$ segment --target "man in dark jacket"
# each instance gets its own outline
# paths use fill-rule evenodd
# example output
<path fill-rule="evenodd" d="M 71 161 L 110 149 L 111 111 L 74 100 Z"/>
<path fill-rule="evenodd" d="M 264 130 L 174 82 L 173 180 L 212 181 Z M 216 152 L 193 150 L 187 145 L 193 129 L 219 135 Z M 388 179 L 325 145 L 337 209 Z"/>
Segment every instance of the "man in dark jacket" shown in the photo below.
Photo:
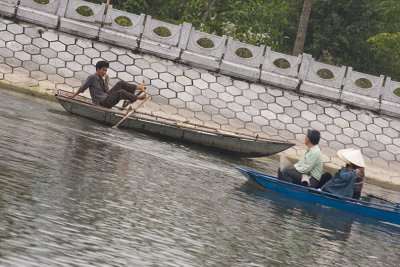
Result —
<path fill-rule="evenodd" d="M 142 100 L 146 98 L 145 87 L 145 81 L 143 80 L 142 84 L 138 86 L 122 81 L 117 82 L 114 87 L 109 90 L 109 84 L 108 86 L 109 77 L 107 73 L 109 63 L 105 61 L 99 61 L 96 65 L 96 73 L 89 75 L 86 80 L 83 84 L 75 93 L 70 95 L 72 98 L 79 94 L 84 92 L 88 87 L 90 92 L 91 97 L 94 104 L 99 105 L 110 108 L 117 104 L 121 100 L 126 100 L 131 103 L 135 102 L 137 100 Z M 136 94 L 134 93 L 136 90 L 140 91 Z M 141 95 L 142 92 L 145 93 Z"/>

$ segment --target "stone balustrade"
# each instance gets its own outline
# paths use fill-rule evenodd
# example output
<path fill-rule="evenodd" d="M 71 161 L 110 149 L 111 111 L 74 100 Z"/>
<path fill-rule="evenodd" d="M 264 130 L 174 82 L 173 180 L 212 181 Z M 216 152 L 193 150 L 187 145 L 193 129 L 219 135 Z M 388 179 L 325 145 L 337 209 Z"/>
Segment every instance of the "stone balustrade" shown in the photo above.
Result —
<path fill-rule="evenodd" d="M 188 40 L 183 40 L 180 44 L 180 48 L 182 48 L 182 53 L 180 59 L 181 62 L 200 67 L 209 70 L 216 71 L 220 68 L 221 60 L 227 46 L 225 46 L 227 37 L 225 36 L 222 37 L 201 32 L 194 29 L 190 24 L 186 23 L 183 27 L 185 32 L 189 31 Z M 202 42 L 206 43 L 208 45 L 201 46 Z"/>
<path fill-rule="evenodd" d="M 400 97 L 398 97 L 400 94 L 400 82 L 392 81 L 390 77 L 387 77 L 386 80 L 385 84 L 385 88 L 383 89 L 382 100 L 381 104 L 380 109 L 383 114 L 394 116 L 398 116 L 399 112 L 400 102 Z M 397 92 L 397 95 L 394 93 Z"/>
<path fill-rule="evenodd" d="M 271 50 L 271 48 L 267 47 L 265 58 L 262 68 L 261 75 L 261 82 L 274 85 L 279 86 L 286 89 L 295 90 L 299 84 L 300 81 L 298 77 L 299 73 L 299 68 L 302 61 L 302 55 L 299 55 L 298 57 L 287 55 L 282 54 Z"/>
<path fill-rule="evenodd" d="M 3 15 L 7 17 L 10 17 L 15 15 L 16 10 L 18 2 L 18 0 L 4 0 L 0 1 L 0 15 Z"/>
<path fill-rule="evenodd" d="M 58 24 L 59 18 L 57 12 L 60 7 L 59 6 L 62 2 L 55 0 L 51 0 L 48 4 L 42 5 L 30 0 L 20 0 L 16 15 L 17 19 L 23 20 L 27 21 L 50 28 L 56 28 Z M 64 9 L 65 11 L 65 6 Z"/>
<path fill-rule="evenodd" d="M 234 41 L 231 36 L 228 40 L 226 51 L 220 67 L 221 73 L 227 74 L 232 76 L 254 81 L 258 81 L 260 78 L 261 71 L 260 67 L 262 62 L 263 62 L 265 46 L 259 47 L 243 43 L 238 41 Z"/>
<path fill-rule="evenodd" d="M 317 62 L 313 59 L 311 55 L 304 54 L 300 69 L 299 78 L 303 81 L 300 87 L 300 91 L 305 93 L 319 97 L 326 98 L 335 101 L 339 100 L 342 86 L 345 78 L 346 66 L 338 67 L 323 63 Z"/>
<path fill-rule="evenodd" d="M 354 71 L 349 67 L 347 71 L 346 79 L 344 87 L 340 98 L 342 102 L 353 105 L 357 102 L 356 106 L 367 109 L 374 110 L 378 110 L 380 107 L 380 99 L 382 92 L 384 78 L 383 74 L 379 77 L 374 76 Z"/>
<path fill-rule="evenodd" d="M 147 16 L 144 31 L 142 35 L 140 42 L 139 50 L 143 52 L 158 55 L 158 56 L 170 59 L 178 59 L 182 50 L 178 46 L 181 34 L 182 25 L 176 25 L 168 23 L 163 22 L 158 20 L 152 19 L 151 16 Z"/>
<path fill-rule="evenodd" d="M 110 7 L 108 7 L 106 21 L 109 21 L 111 23 L 106 24 L 100 29 L 99 36 L 99 40 L 108 43 L 113 43 L 117 45 L 131 49 L 137 49 L 139 45 L 140 36 L 143 31 L 144 26 L 145 14 L 137 15 L 126 12 L 117 10 Z M 128 25 L 122 26 L 116 22 L 120 19 L 124 19 Z"/>
<path fill-rule="evenodd" d="M 68 0 L 66 11 L 64 17 L 60 17 L 60 22 L 59 29 L 62 31 L 74 34 L 85 37 L 92 38 L 98 38 L 100 32 L 100 28 L 103 23 L 111 23 L 108 21 L 106 21 L 105 11 L 106 5 L 104 4 L 100 5 L 80 0 Z M 78 8 L 82 9 L 89 13 L 92 13 L 92 15 L 82 15 L 78 12 Z"/>
<path fill-rule="evenodd" d="M 399 94 L 392 93 L 397 89 L 392 87 L 399 84 L 386 77 L 389 86 L 384 86 L 385 76 L 378 77 L 353 71 L 351 67 L 344 66 L 340 67 L 317 62 L 311 56 L 306 54 L 295 57 L 272 51 L 270 47 L 254 46 L 222 37 L 197 31 L 188 22 L 181 25 L 175 25 L 157 20 L 143 14 L 137 15 L 115 9 L 105 4 L 96 4 L 80 0 L 49 0 L 47 4 L 39 4 L 32 0 L 0 0 L 0 15 L 11 17 L 55 29 L 131 49 L 153 54 L 163 58 L 175 60 L 190 65 L 222 73 L 239 78 L 273 85 L 290 90 L 297 90 L 302 93 L 335 101 L 341 101 L 349 105 L 378 112 L 392 116 L 400 117 Z M 128 21 L 130 25 L 119 25 L 118 20 Z M 78 8 L 89 14 L 79 14 Z"/>

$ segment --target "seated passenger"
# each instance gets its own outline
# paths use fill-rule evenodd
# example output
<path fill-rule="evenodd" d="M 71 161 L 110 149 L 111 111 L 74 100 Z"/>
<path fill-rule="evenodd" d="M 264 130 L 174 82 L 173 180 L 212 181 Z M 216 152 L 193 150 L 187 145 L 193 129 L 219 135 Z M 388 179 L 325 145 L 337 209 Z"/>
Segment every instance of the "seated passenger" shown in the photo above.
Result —
<path fill-rule="evenodd" d="M 305 143 L 308 148 L 303 158 L 301 158 L 299 162 L 294 165 L 294 168 L 288 168 L 282 171 L 279 167 L 278 174 L 278 179 L 297 184 L 311 187 L 316 188 L 322 173 L 323 168 L 323 164 L 322 155 L 320 149 L 318 145 L 320 138 L 320 132 L 316 130 L 308 130 L 307 135 L 305 139 Z"/>
<path fill-rule="evenodd" d="M 332 176 L 332 178 L 321 187 L 321 190 L 331 193 L 347 197 L 352 197 L 359 200 L 364 179 L 364 171 L 365 163 L 360 150 L 350 149 L 344 149 L 338 151 L 338 157 L 348 164 L 344 167 L 343 167 L 337 172 Z"/>

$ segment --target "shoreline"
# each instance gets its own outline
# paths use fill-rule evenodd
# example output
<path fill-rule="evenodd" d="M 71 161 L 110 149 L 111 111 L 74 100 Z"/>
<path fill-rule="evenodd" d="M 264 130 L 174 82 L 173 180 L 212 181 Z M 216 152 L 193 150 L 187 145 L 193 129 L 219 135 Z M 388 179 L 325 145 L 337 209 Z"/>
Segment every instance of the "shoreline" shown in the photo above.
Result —
<path fill-rule="evenodd" d="M 47 100 L 49 100 L 53 102 L 57 102 L 53 94 L 45 93 L 48 91 L 54 91 L 52 90 L 44 90 L 39 87 L 32 87 L 19 84 L 13 84 L 8 82 L 4 80 L 0 80 L 0 87 L 5 90 L 19 93 Z M 383 181 L 377 178 L 366 176 L 366 182 L 369 184 L 381 187 L 385 189 L 388 189 L 400 192 L 400 184 L 391 183 L 386 181 Z M 324 163 L 324 171 L 327 171 L 333 173 L 338 170 L 331 166 L 330 167 L 328 163 Z M 280 154 L 285 152 L 282 152 L 268 157 L 264 157 L 267 159 L 271 159 L 279 162 Z M 284 154 L 288 159 L 292 161 L 296 161 L 299 159 L 290 155 Z M 253 160 L 262 162 L 266 160 L 263 158 L 250 158 Z"/>
<path fill-rule="evenodd" d="M 19 93 L 29 95 L 34 97 L 38 97 L 55 102 L 57 102 L 56 99 L 53 94 L 49 94 L 44 92 L 43 91 L 40 87 L 32 87 L 24 85 L 10 83 L 4 80 L 0 80 L 0 85 L 1 89 L 4 89 L 8 91 L 18 92 Z"/>

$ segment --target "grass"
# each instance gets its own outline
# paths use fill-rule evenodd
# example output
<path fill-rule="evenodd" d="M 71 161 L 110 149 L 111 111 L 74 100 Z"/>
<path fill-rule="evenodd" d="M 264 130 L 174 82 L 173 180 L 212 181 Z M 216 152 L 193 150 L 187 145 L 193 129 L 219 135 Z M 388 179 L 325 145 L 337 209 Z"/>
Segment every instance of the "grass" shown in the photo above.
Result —
<path fill-rule="evenodd" d="M 87 17 L 93 16 L 94 14 L 91 8 L 86 6 L 80 6 L 80 7 L 76 9 L 76 12 L 81 15 Z"/>
<path fill-rule="evenodd" d="M 330 70 L 326 69 L 321 69 L 317 71 L 316 74 L 323 79 L 332 79 L 334 78 L 334 74 Z"/>
<path fill-rule="evenodd" d="M 370 88 L 372 87 L 372 83 L 367 79 L 365 78 L 361 78 L 357 80 L 356 79 L 355 84 L 359 87 L 365 89 Z"/>
<path fill-rule="evenodd" d="M 197 39 L 197 44 L 204 48 L 213 48 L 214 46 L 214 45 L 213 41 L 208 38 L 204 37 L 202 38 L 198 40 Z"/>
<path fill-rule="evenodd" d="M 169 29 L 165 27 L 161 26 L 158 27 L 153 30 L 153 31 L 155 34 L 161 37 L 170 37 L 171 35 L 171 33 Z"/>
<path fill-rule="evenodd" d="M 252 53 L 249 49 L 245 48 L 240 48 L 235 51 L 235 53 L 236 55 L 242 58 L 249 58 L 253 57 L 253 55 Z"/>
<path fill-rule="evenodd" d="M 400 97 L 400 88 L 398 88 L 394 90 L 393 93 L 398 97 Z"/>
<path fill-rule="evenodd" d="M 50 1 L 48 0 L 34 0 L 35 3 L 43 5 L 49 4 Z"/>
<path fill-rule="evenodd" d="M 272 63 L 277 67 L 283 69 L 287 69 L 291 67 L 290 63 L 285 59 L 281 58 L 277 59 Z"/>
<path fill-rule="evenodd" d="M 132 21 L 127 17 L 125 16 L 120 16 L 116 18 L 115 21 L 117 24 L 123 27 L 129 27 L 133 25 Z"/>

